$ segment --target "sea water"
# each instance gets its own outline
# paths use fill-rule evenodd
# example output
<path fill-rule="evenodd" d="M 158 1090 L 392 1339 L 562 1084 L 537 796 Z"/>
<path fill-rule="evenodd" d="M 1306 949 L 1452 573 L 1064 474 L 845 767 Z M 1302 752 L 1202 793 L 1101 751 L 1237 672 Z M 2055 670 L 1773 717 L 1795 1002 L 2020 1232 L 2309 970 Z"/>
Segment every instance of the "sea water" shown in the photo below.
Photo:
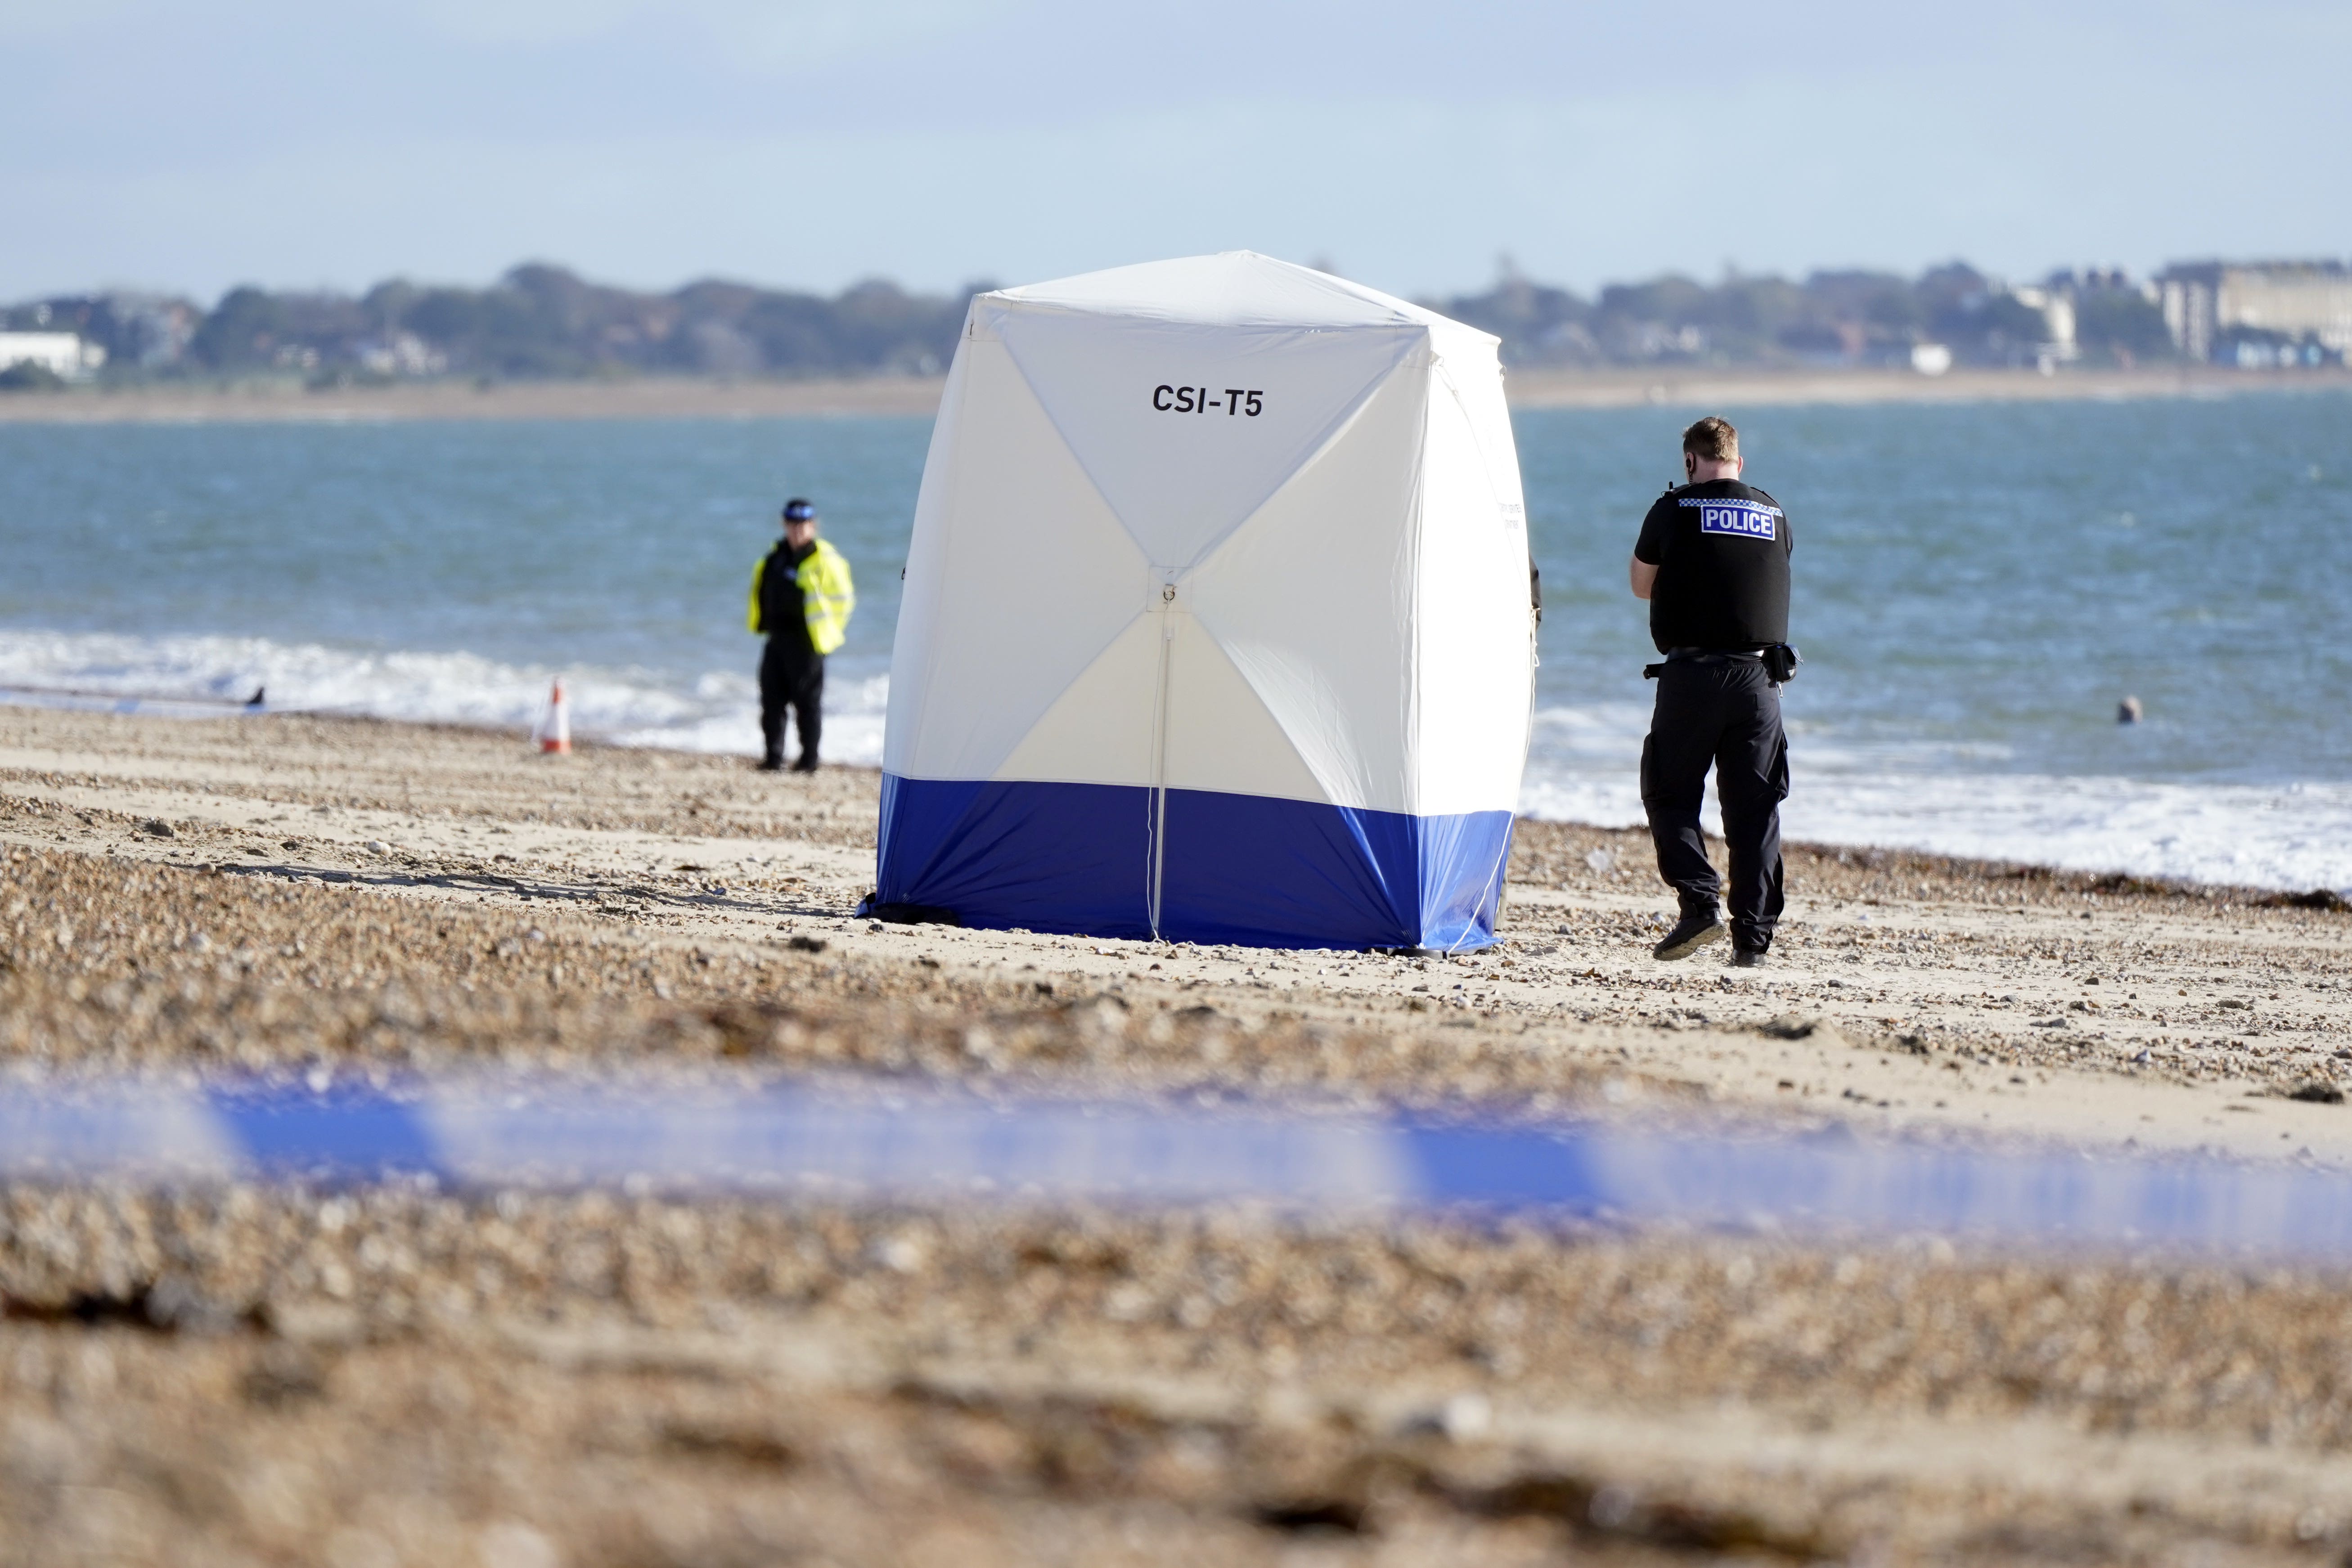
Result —
<path fill-rule="evenodd" d="M 1749 478 L 1785 504 L 1796 537 L 1793 636 L 1807 662 L 1785 694 L 1794 777 L 1790 836 L 2282 887 L 2352 887 L 2352 397 L 2318 394 L 2193 400 L 1721 409 L 1742 426 Z M 860 609 L 829 673 L 825 754 L 842 762 L 878 762 L 899 574 L 930 425 L 926 418 L 0 426 L 0 696 L 223 714 L 261 687 L 269 708 L 522 726 L 534 719 L 554 674 L 565 675 L 578 731 L 628 742 L 755 752 L 757 641 L 744 627 L 747 581 L 786 495 L 809 495 L 856 573 Z M 1516 421 L 1547 605 L 1536 724 L 1523 805 L 1528 814 L 1615 825 L 1641 820 L 1635 769 L 1649 702 L 1645 609 L 1627 594 L 1625 562 L 1643 510 L 1679 472 L 1677 433 L 1695 409 L 1521 412 Z M 2141 723 L 2116 722 L 2126 695 L 2144 705 Z"/>

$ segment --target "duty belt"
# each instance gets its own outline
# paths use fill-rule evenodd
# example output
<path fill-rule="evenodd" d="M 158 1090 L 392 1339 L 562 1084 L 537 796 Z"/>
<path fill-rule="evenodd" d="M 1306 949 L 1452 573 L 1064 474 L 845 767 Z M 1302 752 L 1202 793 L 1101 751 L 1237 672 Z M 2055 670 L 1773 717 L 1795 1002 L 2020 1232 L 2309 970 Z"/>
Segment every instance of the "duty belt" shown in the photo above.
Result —
<path fill-rule="evenodd" d="M 1763 655 L 1759 649 L 1715 649 L 1701 647 L 1676 647 L 1668 649 L 1664 662 L 1646 665 L 1643 669 L 1644 679 L 1656 679 L 1668 663 L 1687 662 L 1708 658 L 1738 658 L 1761 661 Z"/>

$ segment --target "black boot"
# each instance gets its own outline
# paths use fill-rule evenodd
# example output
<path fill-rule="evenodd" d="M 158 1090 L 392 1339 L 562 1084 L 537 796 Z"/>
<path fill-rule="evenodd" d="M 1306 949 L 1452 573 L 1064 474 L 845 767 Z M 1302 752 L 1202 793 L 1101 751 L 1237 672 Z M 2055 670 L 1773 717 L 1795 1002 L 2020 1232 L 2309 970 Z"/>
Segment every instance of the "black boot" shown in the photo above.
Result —
<path fill-rule="evenodd" d="M 1696 914 L 1685 914 L 1662 942 L 1654 948 L 1654 956 L 1662 962 L 1685 958 L 1701 947 L 1721 939 L 1727 930 L 1716 911 L 1709 910 Z"/>

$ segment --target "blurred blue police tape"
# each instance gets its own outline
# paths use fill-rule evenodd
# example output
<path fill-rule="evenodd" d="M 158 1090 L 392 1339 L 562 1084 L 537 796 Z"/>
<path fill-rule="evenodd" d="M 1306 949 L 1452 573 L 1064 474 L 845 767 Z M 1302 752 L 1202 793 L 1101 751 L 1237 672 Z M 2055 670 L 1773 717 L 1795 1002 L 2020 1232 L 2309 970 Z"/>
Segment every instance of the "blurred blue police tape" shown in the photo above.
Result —
<path fill-rule="evenodd" d="M 1170 1206 L 1250 1203 L 1309 1212 L 1471 1212 L 1784 1234 L 1930 1235 L 2016 1244 L 2204 1249 L 2352 1259 L 2352 1175 L 2324 1167 L 1858 1138 L 1840 1126 L 1804 1136 L 1748 1125 L 1582 1121 L 1473 1122 L 1291 1106 L 1066 1099 L 840 1081 L 698 1087 L 666 1082 L 486 1079 L 448 1084 L 197 1087 L 144 1079 L 0 1086 L 0 1182 L 206 1184 L 237 1181 L 331 1184 L 422 1180 L 457 1189 L 614 1187 L 633 1192 L 772 1195 L 831 1201 Z"/>

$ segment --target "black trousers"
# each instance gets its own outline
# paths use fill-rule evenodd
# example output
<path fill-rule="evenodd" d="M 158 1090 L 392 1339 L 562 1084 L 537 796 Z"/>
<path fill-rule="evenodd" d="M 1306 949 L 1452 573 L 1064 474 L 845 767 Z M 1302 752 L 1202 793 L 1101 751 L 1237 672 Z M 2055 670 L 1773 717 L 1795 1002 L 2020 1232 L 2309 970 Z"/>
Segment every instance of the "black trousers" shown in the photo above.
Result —
<path fill-rule="evenodd" d="M 822 727 L 822 703 L 824 672 L 824 657 L 796 647 L 779 636 L 768 638 L 760 668 L 762 737 L 766 760 L 782 762 L 782 740 L 787 710 L 795 717 L 803 766 L 815 766 Z"/>
<path fill-rule="evenodd" d="M 1661 670 L 1651 732 L 1644 742 L 1641 769 L 1642 793 L 1663 879 L 1676 889 L 1684 915 L 1716 913 L 1723 884 L 1706 857 L 1699 820 L 1706 775 L 1714 768 L 1729 856 L 1729 919 L 1736 947 L 1768 951 L 1785 900 L 1778 805 L 1789 794 L 1790 777 L 1779 693 L 1755 658 L 1703 657 L 1669 661 Z"/>

